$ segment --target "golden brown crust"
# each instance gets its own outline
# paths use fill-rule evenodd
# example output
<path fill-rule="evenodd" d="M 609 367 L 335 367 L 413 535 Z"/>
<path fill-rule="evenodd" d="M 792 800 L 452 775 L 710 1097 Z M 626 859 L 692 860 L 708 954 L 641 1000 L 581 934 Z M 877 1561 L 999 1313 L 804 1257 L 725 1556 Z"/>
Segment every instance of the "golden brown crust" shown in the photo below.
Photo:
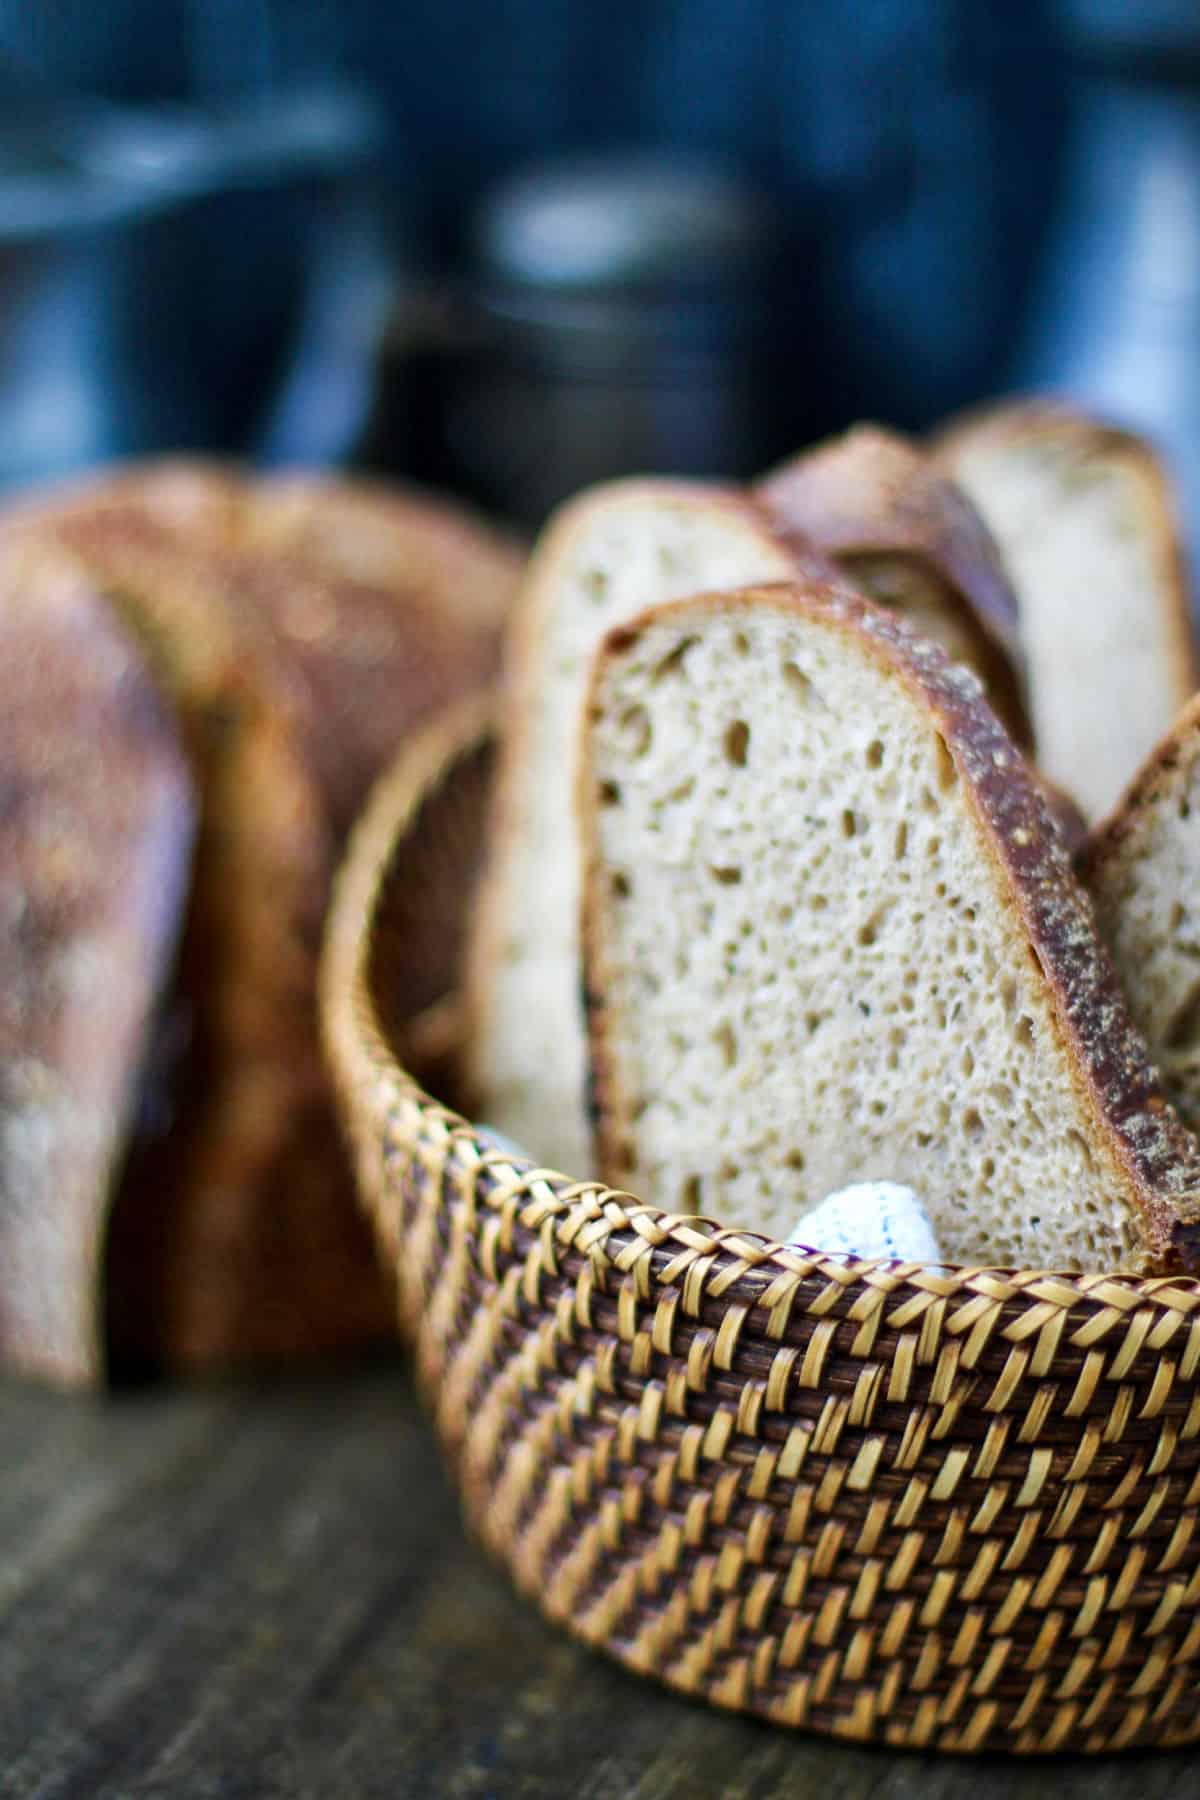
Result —
<path fill-rule="evenodd" d="M 1129 1021 L 1112 965 L 1096 933 L 1090 902 L 1072 875 L 1070 858 L 1037 783 L 984 700 L 977 677 L 948 661 L 940 647 L 916 635 L 906 621 L 842 587 L 770 585 L 672 603 L 610 633 L 594 669 L 589 707 L 593 707 L 609 660 L 625 651 L 652 622 L 694 616 L 697 611 L 784 604 L 857 643 L 927 708 L 949 751 L 1041 972 L 1076 1083 L 1096 1121 L 1099 1152 L 1119 1171 L 1146 1246 L 1146 1269 L 1194 1266 L 1200 1249 L 1200 1147 L 1164 1099 L 1144 1046 Z M 585 847 L 584 966 L 596 1084 L 597 1136 L 603 1169 L 617 1166 L 601 969 L 597 969 L 598 853 L 593 794 L 579 795 Z"/>
<path fill-rule="evenodd" d="M 1037 444 L 1051 438 L 1073 445 L 1080 458 L 1126 462 L 1139 473 L 1148 490 L 1167 572 L 1170 610 L 1167 622 L 1173 645 L 1172 669 L 1179 705 L 1200 685 L 1200 651 L 1191 615 L 1191 580 L 1173 485 L 1159 452 L 1147 438 L 1086 413 L 1055 397 L 1029 396 L 982 406 L 946 420 L 930 440 L 936 462 L 952 479 L 960 456 L 975 446 Z"/>
<path fill-rule="evenodd" d="M 137 1107 L 139 1072 L 169 970 L 185 894 L 193 820 L 193 796 L 174 722 L 142 659 L 93 582 L 65 558 L 10 546 L 0 550 L 0 1116 L 0 1360 L 17 1369 L 75 1385 L 94 1385 L 104 1374 L 104 1249 L 109 1207 Z"/>
<path fill-rule="evenodd" d="M 790 460 L 757 482 L 755 497 L 772 512 L 780 525 L 835 559 L 851 581 L 880 561 L 909 563 L 924 573 L 954 626 L 950 654 L 959 654 L 960 643 L 1008 727 L 1022 744 L 1029 742 L 1029 727 L 1023 704 L 1018 605 L 994 541 L 972 504 L 923 451 L 897 434 L 874 425 L 863 424 Z"/>
<path fill-rule="evenodd" d="M 525 563 L 525 547 L 475 514 L 420 489 L 398 490 L 373 481 L 297 471 L 260 478 L 242 521 L 242 547 L 300 558 L 325 576 L 385 590 L 407 603 L 435 599 L 442 614 L 469 629 L 494 632 L 506 618 Z"/>
<path fill-rule="evenodd" d="M 8 520 L 6 532 L 68 544 L 113 594 L 178 703 L 204 799 L 196 875 L 180 967 L 179 1015 L 187 1046 L 168 1097 L 169 1129 L 138 1144 L 114 1219 L 114 1323 L 137 1327 L 118 1347 L 125 1359 L 207 1367 L 246 1359 L 336 1350 L 386 1336 L 393 1308 L 356 1206 L 321 1061 L 315 1000 L 316 965 L 324 907 L 340 844 L 371 780 L 413 728 L 451 698 L 488 682 L 517 564 L 513 550 L 444 509 L 335 480 L 252 483 L 220 469 L 190 464 L 132 468 L 86 489 L 29 503 Z M 366 520 L 383 520 L 360 575 L 348 574 Z"/>

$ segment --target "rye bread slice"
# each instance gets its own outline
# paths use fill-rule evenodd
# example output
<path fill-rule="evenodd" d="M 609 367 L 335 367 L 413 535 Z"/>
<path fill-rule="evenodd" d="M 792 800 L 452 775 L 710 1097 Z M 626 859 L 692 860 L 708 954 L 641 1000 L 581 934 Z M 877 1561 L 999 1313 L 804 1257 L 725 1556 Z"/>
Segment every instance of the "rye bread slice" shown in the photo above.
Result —
<path fill-rule="evenodd" d="M 1200 698 L 1193 698 L 1134 778 L 1117 808 L 1090 836 L 1077 854 L 1077 868 L 1092 896 L 1099 927 L 1111 953 L 1133 1017 L 1160 1072 L 1167 1093 L 1190 1128 L 1200 1130 Z"/>
<path fill-rule="evenodd" d="M 185 898 L 194 813 L 193 793 L 175 723 L 130 635 L 122 629 L 94 582 L 64 558 L 9 547 L 0 556 L 0 1361 L 22 1372 L 77 1386 L 95 1385 L 104 1375 L 104 1268 L 109 1209 L 136 1118 L 142 1069 L 165 991 Z"/>
<path fill-rule="evenodd" d="M 800 454 L 759 480 L 754 493 L 782 526 L 829 555 L 863 593 L 907 617 L 917 629 L 941 644 L 951 658 L 974 668 L 995 711 L 1019 743 L 1029 743 L 1030 727 L 1024 704 L 1017 602 L 994 541 L 974 507 L 925 451 L 890 429 L 861 423 L 843 435 Z"/>
<path fill-rule="evenodd" d="M 489 859 L 467 951 L 467 1085 L 480 1115 L 548 1165 L 581 1177 L 591 1170 L 591 1135 L 585 1109 L 585 1024 L 579 996 L 579 848 L 574 806 L 578 724 L 591 657 L 607 630 L 657 602 L 705 589 L 793 576 L 803 554 L 782 543 L 765 512 L 735 490 L 661 480 L 636 480 L 595 488 L 558 511 L 535 549 L 509 630 L 503 739 L 489 822 Z"/>
<path fill-rule="evenodd" d="M 920 1193 L 945 1254 L 954 1261 L 1027 1267 L 1164 1269 L 1190 1262 L 1200 1222 L 1200 1149 L 1162 1097 L 1042 794 L 968 673 L 897 617 L 840 588 L 811 583 L 705 596 L 651 612 L 608 637 L 587 700 L 580 794 L 586 852 L 584 947 L 600 1169 L 604 1178 L 672 1211 L 696 1211 L 779 1238 L 825 1193 L 861 1179 L 899 1179 Z"/>
<path fill-rule="evenodd" d="M 936 442 L 938 460 L 973 502 L 994 534 L 1018 595 L 1037 761 L 1047 775 L 1072 793 L 1092 821 L 1106 815 L 1200 681 L 1189 603 L 1189 585 L 1170 475 L 1148 441 L 1055 403 L 1017 401 L 950 423 Z"/>

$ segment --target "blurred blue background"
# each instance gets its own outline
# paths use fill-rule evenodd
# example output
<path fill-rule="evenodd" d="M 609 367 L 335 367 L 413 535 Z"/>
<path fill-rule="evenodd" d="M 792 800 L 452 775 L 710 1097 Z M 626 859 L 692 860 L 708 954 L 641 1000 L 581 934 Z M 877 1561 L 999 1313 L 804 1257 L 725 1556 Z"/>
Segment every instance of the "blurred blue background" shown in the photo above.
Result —
<path fill-rule="evenodd" d="M 860 415 L 917 429 L 988 394 L 1033 384 L 1063 387 L 1163 437 L 1194 487 L 1191 447 L 1200 415 L 1200 9 L 1165 0 L 830 0 L 811 6 L 791 0 L 453 0 L 394 6 L 381 0 L 0 0 L 0 483 L 48 477 L 110 456 L 186 447 L 275 460 L 344 460 L 450 485 L 531 520 L 579 478 L 653 464 L 740 474 Z M 504 202 L 504 183 L 533 169 L 536 178 Z M 622 207 L 633 224 L 617 242 L 608 227 Z"/>

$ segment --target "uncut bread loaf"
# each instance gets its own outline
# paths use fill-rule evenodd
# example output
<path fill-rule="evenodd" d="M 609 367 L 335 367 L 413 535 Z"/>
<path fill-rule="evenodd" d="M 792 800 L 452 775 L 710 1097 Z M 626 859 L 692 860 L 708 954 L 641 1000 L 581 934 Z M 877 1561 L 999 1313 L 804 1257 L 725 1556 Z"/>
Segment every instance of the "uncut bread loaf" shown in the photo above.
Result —
<path fill-rule="evenodd" d="M 188 875 L 195 800 L 174 720 L 131 637 L 121 627 L 94 582 L 66 558 L 11 547 L 0 548 L 0 1109 L 0 1360 L 24 1373 L 79 1387 L 97 1382 L 104 1367 L 103 1271 L 109 1209 L 138 1113 L 140 1078 L 168 981 Z"/>
<path fill-rule="evenodd" d="M 994 541 L 974 507 L 927 453 L 896 433 L 873 424 L 860 424 L 841 436 L 801 453 L 760 480 L 753 491 L 781 525 L 828 554 L 863 593 L 906 616 L 918 630 L 941 644 L 951 658 L 976 670 L 994 710 L 1020 744 L 1030 741 L 1030 728 L 1025 709 L 1017 602 Z"/>
<path fill-rule="evenodd" d="M 1191 1262 L 1200 1213 L 1200 1149 L 1162 1098 L 1042 795 L 981 695 L 977 679 L 899 619 L 846 590 L 811 583 L 705 596 L 651 612 L 607 638 L 588 697 L 580 792 L 586 856 L 584 946 L 599 1157 L 603 1178 L 671 1211 L 695 1211 L 779 1238 L 825 1193 L 864 1178 L 902 1181 L 921 1195 L 944 1253 L 955 1261 L 1035 1267 L 1161 1269 Z"/>
<path fill-rule="evenodd" d="M 1116 809 L 1090 836 L 1078 854 L 1077 867 L 1092 896 L 1100 929 L 1110 950 L 1136 1024 L 1146 1040 L 1166 1090 L 1186 1123 L 1200 1130 L 1200 697 L 1195 697 L 1136 775 Z"/>
<path fill-rule="evenodd" d="M 1056 404 L 1027 402 L 1004 405 L 947 426 L 937 442 L 938 461 L 973 502 L 995 536 L 1018 596 L 1037 761 L 1046 774 L 1073 794 L 1092 821 L 1107 813 L 1199 683 L 1197 655 L 1189 612 L 1188 581 L 1171 483 L 1165 467 L 1147 441 Z"/>
<path fill-rule="evenodd" d="M 464 518 L 458 522 L 457 555 L 442 568 L 425 535 L 441 547 L 455 533 L 442 508 L 403 496 L 360 495 L 354 484 L 297 477 L 265 483 L 201 465 L 149 466 L 14 510 L 6 534 L 68 547 L 115 602 L 177 706 L 202 797 L 199 837 L 175 998 L 174 1064 L 162 1070 L 161 1128 L 140 1134 L 113 1214 L 110 1298 L 116 1360 L 197 1368 L 349 1348 L 390 1334 L 391 1304 L 354 1197 L 321 1053 L 314 986 L 325 905 L 341 844 L 371 781 L 414 729 L 444 705 L 494 678 L 501 624 L 521 561 L 510 547 Z M 391 562 L 349 573 L 358 518 L 386 512 Z M 313 525 L 304 502 L 310 494 L 323 524 Z M 412 556 L 405 566 L 398 544 L 407 531 Z"/>
<path fill-rule="evenodd" d="M 478 1113 L 547 1165 L 584 1177 L 591 1164 L 591 1136 L 585 1109 L 585 1026 L 579 995 L 579 850 L 574 801 L 579 718 L 590 659 L 607 630 L 649 605 L 696 591 L 792 576 L 805 553 L 782 542 L 766 513 L 734 490 L 659 480 L 637 480 L 593 489 L 558 512 L 536 547 L 515 612 L 508 647 L 506 721 L 490 821 L 490 854 L 467 954 L 468 1082 Z"/>

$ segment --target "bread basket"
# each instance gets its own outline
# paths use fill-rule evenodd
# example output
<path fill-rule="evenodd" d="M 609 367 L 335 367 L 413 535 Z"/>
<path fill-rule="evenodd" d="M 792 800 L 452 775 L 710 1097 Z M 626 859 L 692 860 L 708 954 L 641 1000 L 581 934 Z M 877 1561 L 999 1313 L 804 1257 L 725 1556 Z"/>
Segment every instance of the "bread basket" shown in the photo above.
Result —
<path fill-rule="evenodd" d="M 354 839 L 331 918 L 323 975 L 326 1031 L 365 1199 L 398 1286 L 401 1319 L 472 1527 L 549 1617 L 632 1668 L 718 1705 L 849 1740 L 940 1750 L 1034 1752 L 1178 1745 L 1200 1737 L 1200 1282 L 850 1261 L 783 1247 L 516 1160 L 405 1071 L 452 1067 L 454 952 L 478 866 L 492 743 L 488 716 L 475 706 L 435 726 L 381 785 Z"/>

